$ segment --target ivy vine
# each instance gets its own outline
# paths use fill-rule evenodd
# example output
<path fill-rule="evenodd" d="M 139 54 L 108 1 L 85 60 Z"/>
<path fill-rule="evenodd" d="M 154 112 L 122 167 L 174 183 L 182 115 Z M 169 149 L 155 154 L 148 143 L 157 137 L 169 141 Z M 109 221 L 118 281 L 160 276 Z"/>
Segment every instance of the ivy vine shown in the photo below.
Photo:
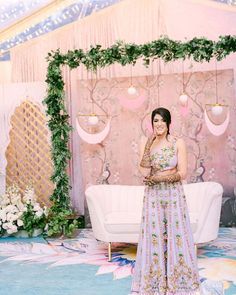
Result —
<path fill-rule="evenodd" d="M 73 214 L 70 204 L 69 192 L 70 188 L 69 179 L 67 172 L 68 163 L 71 157 L 71 155 L 68 144 L 70 133 L 72 129 L 69 123 L 69 116 L 66 109 L 64 101 L 65 97 L 64 87 L 64 83 L 61 71 L 61 66 L 68 65 L 70 69 L 78 68 L 82 63 L 88 70 L 94 71 L 99 67 L 103 67 L 117 63 L 123 66 L 130 64 L 135 64 L 138 59 L 142 59 L 145 66 L 149 66 L 151 60 L 162 59 L 165 63 L 179 59 L 187 59 L 191 58 L 197 62 L 208 62 L 213 58 L 219 61 L 223 59 L 230 54 L 236 52 L 236 36 L 229 36 L 220 36 L 218 41 L 214 41 L 203 38 L 195 38 L 185 42 L 172 40 L 167 37 L 162 37 L 159 39 L 142 45 L 128 44 L 118 41 L 110 47 L 105 49 L 100 45 L 91 46 L 90 50 L 86 51 L 81 49 L 69 50 L 66 54 L 62 54 L 58 48 L 56 51 L 49 52 L 47 58 L 48 64 L 46 81 L 48 85 L 47 90 L 47 95 L 44 102 L 47 106 L 46 112 L 49 118 L 48 125 L 51 132 L 51 150 L 54 169 L 51 179 L 55 185 L 54 192 L 50 198 L 53 204 L 50 210 L 50 214 L 51 218 L 49 224 L 48 235 L 52 235 L 64 231 L 69 233 L 78 225 L 75 220 L 73 222 L 67 217 Z"/>

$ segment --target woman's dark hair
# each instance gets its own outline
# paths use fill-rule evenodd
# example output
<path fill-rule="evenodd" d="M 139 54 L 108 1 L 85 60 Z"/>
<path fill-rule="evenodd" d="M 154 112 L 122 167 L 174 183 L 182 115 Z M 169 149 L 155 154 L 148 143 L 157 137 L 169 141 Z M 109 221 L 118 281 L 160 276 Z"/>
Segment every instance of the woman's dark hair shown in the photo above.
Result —
<path fill-rule="evenodd" d="M 161 108 L 157 108 L 153 110 L 151 117 L 152 122 L 152 126 L 153 128 L 153 123 L 155 115 L 159 114 L 163 119 L 164 123 L 165 121 L 167 125 L 167 135 L 171 134 L 169 132 L 169 126 L 171 123 L 171 115 L 168 109 L 160 107 Z"/>

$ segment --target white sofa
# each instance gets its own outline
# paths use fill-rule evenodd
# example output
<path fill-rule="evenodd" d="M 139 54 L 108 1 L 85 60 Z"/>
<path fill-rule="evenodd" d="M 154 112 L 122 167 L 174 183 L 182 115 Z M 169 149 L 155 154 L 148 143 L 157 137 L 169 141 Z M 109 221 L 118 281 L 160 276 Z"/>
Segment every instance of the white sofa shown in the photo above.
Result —
<path fill-rule="evenodd" d="M 140 226 L 143 201 L 144 191 L 144 186 L 112 185 L 94 185 L 87 188 L 85 192 L 87 202 L 93 231 L 95 238 L 102 241 L 108 242 L 108 248 L 109 260 L 111 260 L 111 242 L 118 242 L 137 243 L 138 241 Z M 189 211 L 191 227 L 193 232 L 195 245 L 201 243 L 205 243 L 216 239 L 218 233 L 221 207 L 223 190 L 222 186 L 218 183 L 214 182 L 189 183 L 183 185 Z"/>

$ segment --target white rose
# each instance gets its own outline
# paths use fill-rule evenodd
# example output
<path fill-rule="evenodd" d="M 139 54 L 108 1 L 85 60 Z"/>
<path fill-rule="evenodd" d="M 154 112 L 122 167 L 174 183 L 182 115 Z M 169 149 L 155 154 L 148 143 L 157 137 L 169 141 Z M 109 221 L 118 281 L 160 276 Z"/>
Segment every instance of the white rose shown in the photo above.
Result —
<path fill-rule="evenodd" d="M 10 229 L 7 229 L 7 233 L 11 235 L 13 233 L 15 232 Z"/>
<path fill-rule="evenodd" d="M 12 214 L 11 213 L 7 213 L 6 216 L 6 220 L 7 222 L 11 222 L 11 216 Z"/>
<path fill-rule="evenodd" d="M 17 206 L 19 210 L 19 211 L 23 211 L 25 206 L 24 205 L 22 202 L 18 202 L 17 205 Z"/>
<path fill-rule="evenodd" d="M 11 198 L 11 203 L 13 204 L 17 204 L 20 200 L 21 202 L 21 196 L 20 195 L 16 195 L 12 197 Z"/>
<path fill-rule="evenodd" d="M 18 216 L 13 213 L 9 212 L 8 214 L 7 212 L 7 220 L 12 222 L 18 219 Z"/>
<path fill-rule="evenodd" d="M 4 209 L 0 211 L 0 218 L 2 221 L 3 222 L 7 221 L 6 220 L 6 212 Z"/>
<path fill-rule="evenodd" d="M 18 210 L 16 206 L 14 205 L 9 205 L 5 208 L 6 212 L 10 212 L 13 213 L 18 212 Z"/>
<path fill-rule="evenodd" d="M 7 222 L 11 222 L 11 215 L 12 215 L 9 211 L 6 215 L 6 220 Z"/>
<path fill-rule="evenodd" d="M 18 227 L 23 226 L 23 221 L 20 219 L 18 219 L 17 222 L 17 226 L 20 226 Z"/>
<path fill-rule="evenodd" d="M 41 210 L 39 210 L 35 212 L 35 214 L 37 217 L 41 217 L 43 215 L 43 211 Z"/>
<path fill-rule="evenodd" d="M 39 204 L 37 203 L 36 203 L 33 208 L 34 211 L 39 211 L 41 208 Z"/>
<path fill-rule="evenodd" d="M 5 223 L 2 225 L 3 230 L 4 228 L 6 231 L 9 227 L 10 228 L 11 223 L 7 223 L 9 222 Z"/>
<path fill-rule="evenodd" d="M 9 223 L 11 224 L 7 227 L 14 232 L 17 232 L 17 226 L 11 223 Z"/>
<path fill-rule="evenodd" d="M 24 212 L 20 211 L 22 212 L 18 212 L 17 214 L 18 218 L 22 216 Z"/>
<path fill-rule="evenodd" d="M 18 231 L 16 226 L 14 227 L 12 227 L 7 230 L 8 235 L 9 234 L 12 234 Z"/>
<path fill-rule="evenodd" d="M 14 206 L 10 204 L 8 205 L 4 208 L 6 212 L 11 212 L 11 211 Z"/>

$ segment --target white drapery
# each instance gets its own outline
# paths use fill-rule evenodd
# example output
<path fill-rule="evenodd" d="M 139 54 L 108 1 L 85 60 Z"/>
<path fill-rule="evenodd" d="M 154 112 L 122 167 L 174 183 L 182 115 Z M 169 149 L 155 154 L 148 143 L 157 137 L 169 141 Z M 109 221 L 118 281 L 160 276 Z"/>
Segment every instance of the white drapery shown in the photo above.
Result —
<path fill-rule="evenodd" d="M 46 71 L 47 63 L 45 59 L 47 53 L 58 48 L 64 53 L 75 48 L 89 49 L 90 45 L 101 44 L 105 49 L 119 40 L 141 44 L 157 39 L 162 35 L 168 35 L 171 39 L 181 40 L 204 36 L 211 39 L 216 40 L 221 35 L 236 35 L 236 30 L 235 19 L 236 11 L 218 3 L 210 4 L 206 4 L 202 1 L 190 0 L 126 0 L 78 21 L 52 32 L 13 48 L 11 51 L 12 71 L 12 82 L 21 82 L 44 81 L 46 76 Z M 108 78 L 126 76 L 130 76 L 130 66 L 124 67 L 117 65 L 113 65 L 99 71 L 98 76 Z M 141 61 L 133 68 L 133 75 L 151 75 L 158 72 L 158 67 L 154 64 L 150 69 L 144 68 Z M 172 62 L 167 65 L 162 65 L 162 73 L 182 72 L 182 63 L 177 62 L 173 63 Z M 234 54 L 219 64 L 218 69 L 234 68 L 236 58 Z M 73 71 L 73 75 L 78 79 L 88 78 L 87 72 L 83 66 Z M 204 64 L 194 64 L 194 71 L 210 70 L 214 69 L 214 64 L 202 63 Z"/>

